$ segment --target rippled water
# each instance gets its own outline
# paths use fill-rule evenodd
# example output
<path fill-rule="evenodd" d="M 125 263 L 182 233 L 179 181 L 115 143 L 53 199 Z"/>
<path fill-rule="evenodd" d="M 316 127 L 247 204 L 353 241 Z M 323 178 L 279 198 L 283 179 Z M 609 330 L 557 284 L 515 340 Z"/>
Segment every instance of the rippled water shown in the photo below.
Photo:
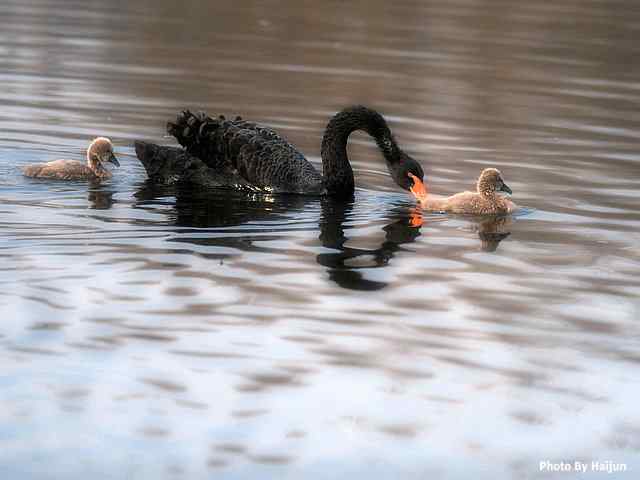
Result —
<path fill-rule="evenodd" d="M 96 2 L 8 0 L 0 5 L 0 314 L 0 474 L 2 478 L 475 478 L 552 478 L 538 469 L 540 460 L 624 461 L 629 470 L 606 478 L 635 478 L 640 468 L 639 364 L 640 222 L 640 46 L 640 11 L 636 2 L 565 1 L 545 2 L 482 1 L 310 2 Z M 394 187 L 372 142 L 359 133 L 350 145 L 358 190 L 353 204 L 290 196 L 252 196 L 149 186 L 130 145 L 137 138 L 166 143 L 163 124 L 184 107 L 242 116 L 275 126 L 316 162 L 324 124 L 332 113 L 355 102 L 382 110 L 404 148 L 423 163 L 431 190 L 445 195 L 469 187 L 483 166 L 500 167 L 525 215 L 495 220 L 421 214 L 408 195 Z M 80 158 L 89 139 L 98 134 L 113 137 L 122 165 L 111 182 L 99 186 L 23 179 L 19 166 L 61 157 Z M 565 472 L 556 478 L 590 477 Z"/>

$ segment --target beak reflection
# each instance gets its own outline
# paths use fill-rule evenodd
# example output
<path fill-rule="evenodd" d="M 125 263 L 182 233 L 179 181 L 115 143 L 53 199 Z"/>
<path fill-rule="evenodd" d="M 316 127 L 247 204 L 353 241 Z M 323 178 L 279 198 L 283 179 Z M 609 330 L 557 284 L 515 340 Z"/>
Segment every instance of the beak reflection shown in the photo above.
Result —
<path fill-rule="evenodd" d="M 418 228 L 422 226 L 424 222 L 423 223 L 423 218 L 420 210 L 418 209 L 412 209 L 412 210 L 409 215 L 408 226 L 414 228 Z"/>

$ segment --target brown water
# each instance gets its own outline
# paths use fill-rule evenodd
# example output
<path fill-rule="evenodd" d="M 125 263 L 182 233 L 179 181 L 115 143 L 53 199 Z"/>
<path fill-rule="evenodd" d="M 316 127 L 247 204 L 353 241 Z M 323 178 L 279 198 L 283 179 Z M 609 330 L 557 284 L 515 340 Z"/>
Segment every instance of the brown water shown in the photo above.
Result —
<path fill-rule="evenodd" d="M 637 478 L 640 473 L 639 353 L 640 283 L 640 7 L 635 1 L 488 1 L 302 2 L 34 1 L 10 0 L 0 4 L 0 328 L 0 478 L 166 478 L 364 478 L 389 479 L 600 478 L 602 474 L 540 473 L 541 460 L 623 461 L 629 470 L 606 478 Z M 185 106 L 245 117 L 275 126 L 317 163 L 323 127 L 331 114 L 357 102 L 383 111 L 403 148 L 423 163 L 431 190 L 446 194 L 470 187 L 483 166 L 498 166 L 526 214 L 501 222 L 437 215 L 419 215 L 410 197 L 393 185 L 371 140 L 356 134 L 350 149 L 359 189 L 352 205 L 304 198 L 201 193 L 149 186 L 130 146 L 135 138 L 169 143 L 163 124 Z M 98 134 L 113 137 L 122 165 L 111 182 L 100 186 L 23 179 L 18 166 L 65 156 L 79 158 L 89 139 Z"/>

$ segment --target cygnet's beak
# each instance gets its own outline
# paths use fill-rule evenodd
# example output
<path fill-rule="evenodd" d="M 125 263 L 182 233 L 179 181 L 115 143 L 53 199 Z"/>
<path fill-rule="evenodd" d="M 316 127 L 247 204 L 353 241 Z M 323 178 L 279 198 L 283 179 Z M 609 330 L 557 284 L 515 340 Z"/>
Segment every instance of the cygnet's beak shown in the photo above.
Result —
<path fill-rule="evenodd" d="M 500 190 L 501 191 L 505 192 L 509 194 L 512 194 L 512 191 L 510 187 L 503 182 L 501 187 Z"/>
<path fill-rule="evenodd" d="M 119 161 L 118 161 L 113 152 L 110 152 L 108 157 L 107 160 L 109 162 L 113 164 L 117 167 L 121 166 L 120 165 Z"/>
<path fill-rule="evenodd" d="M 412 178 L 413 184 L 409 189 L 411 193 L 415 196 L 417 200 L 421 202 L 426 199 L 427 195 L 427 191 L 423 181 L 416 176 L 411 173 L 408 173 L 409 178 Z"/>

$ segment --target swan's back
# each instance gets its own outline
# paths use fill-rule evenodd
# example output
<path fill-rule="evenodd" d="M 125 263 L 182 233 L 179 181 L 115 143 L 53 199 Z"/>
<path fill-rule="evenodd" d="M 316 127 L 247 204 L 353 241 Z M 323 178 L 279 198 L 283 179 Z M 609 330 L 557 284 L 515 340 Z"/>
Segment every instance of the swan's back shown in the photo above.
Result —
<path fill-rule="evenodd" d="M 320 194 L 324 191 L 322 176 L 304 156 L 292 145 L 272 129 L 237 118 L 229 121 L 223 117 L 211 118 L 202 113 L 194 114 L 187 110 L 178 115 L 176 122 L 168 122 L 167 129 L 190 154 L 200 159 L 209 167 L 216 170 L 226 168 L 236 171 L 241 177 L 254 186 L 264 190 L 279 192 L 311 194 Z"/>

